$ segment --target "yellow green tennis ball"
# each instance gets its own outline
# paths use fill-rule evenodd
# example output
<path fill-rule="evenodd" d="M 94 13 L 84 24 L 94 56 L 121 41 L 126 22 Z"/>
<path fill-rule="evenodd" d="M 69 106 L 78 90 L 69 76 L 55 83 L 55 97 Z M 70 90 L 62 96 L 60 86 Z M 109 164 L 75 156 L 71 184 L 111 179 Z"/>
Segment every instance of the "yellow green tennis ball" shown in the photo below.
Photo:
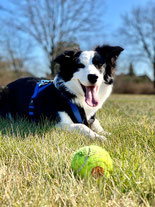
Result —
<path fill-rule="evenodd" d="M 113 162 L 108 152 L 104 149 L 98 146 L 92 145 L 90 146 L 86 146 L 79 149 L 75 154 L 72 161 L 71 166 L 75 174 L 75 175 L 79 174 L 82 178 L 91 176 L 96 177 L 104 176 L 109 177 L 110 173 L 113 169 Z"/>

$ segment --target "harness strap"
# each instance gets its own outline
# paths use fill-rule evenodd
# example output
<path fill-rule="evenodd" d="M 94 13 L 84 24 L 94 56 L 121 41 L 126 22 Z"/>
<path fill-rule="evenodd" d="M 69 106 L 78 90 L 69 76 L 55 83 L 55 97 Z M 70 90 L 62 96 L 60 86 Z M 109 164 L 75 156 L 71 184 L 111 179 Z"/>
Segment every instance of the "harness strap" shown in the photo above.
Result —
<path fill-rule="evenodd" d="M 44 90 L 44 89 L 54 83 L 49 80 L 42 80 L 36 84 L 33 95 L 32 94 L 31 100 L 29 106 L 29 116 L 33 119 L 31 120 L 35 121 L 34 112 L 35 108 L 34 101 L 36 99 L 40 92 Z M 78 123 L 82 123 L 82 120 L 81 115 L 78 108 L 76 104 L 72 103 L 66 96 L 66 99 L 69 104 L 76 119 Z"/>
<path fill-rule="evenodd" d="M 81 116 L 81 115 L 78 108 L 76 104 L 73 103 L 69 100 L 67 100 L 69 104 L 76 119 L 78 123 L 83 123 Z"/>
<path fill-rule="evenodd" d="M 38 94 L 48 86 L 54 83 L 49 80 L 42 80 L 36 84 L 33 95 L 32 94 L 31 100 L 29 106 L 29 116 L 32 117 L 32 120 L 35 121 L 34 112 L 35 107 L 34 102 L 35 99 L 37 98 Z"/>
<path fill-rule="evenodd" d="M 42 80 L 36 85 L 33 96 L 30 98 L 32 99 L 36 98 L 41 91 L 42 91 L 47 87 L 52 84 L 54 83 L 49 80 Z"/>

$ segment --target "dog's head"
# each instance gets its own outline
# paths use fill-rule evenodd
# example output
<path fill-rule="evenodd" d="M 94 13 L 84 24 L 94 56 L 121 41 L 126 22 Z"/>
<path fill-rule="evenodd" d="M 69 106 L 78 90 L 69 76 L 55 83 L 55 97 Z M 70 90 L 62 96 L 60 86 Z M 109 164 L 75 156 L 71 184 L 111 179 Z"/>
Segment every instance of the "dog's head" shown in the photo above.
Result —
<path fill-rule="evenodd" d="M 113 82 L 113 78 L 114 70 L 116 66 L 116 61 L 119 55 L 123 50 L 123 48 L 116 46 L 114 46 L 114 47 L 105 45 L 101 47 L 97 46 L 95 50 L 91 51 L 82 51 L 78 50 L 70 51 L 66 51 L 55 59 L 55 60 L 59 65 L 60 63 L 60 77 L 64 80 L 64 84 L 68 89 L 70 91 L 77 96 L 81 96 L 85 97 L 85 101 L 89 106 L 94 107 L 98 105 L 99 100 L 98 96 L 98 92 L 100 87 L 103 82 L 106 84 L 111 85 Z"/>

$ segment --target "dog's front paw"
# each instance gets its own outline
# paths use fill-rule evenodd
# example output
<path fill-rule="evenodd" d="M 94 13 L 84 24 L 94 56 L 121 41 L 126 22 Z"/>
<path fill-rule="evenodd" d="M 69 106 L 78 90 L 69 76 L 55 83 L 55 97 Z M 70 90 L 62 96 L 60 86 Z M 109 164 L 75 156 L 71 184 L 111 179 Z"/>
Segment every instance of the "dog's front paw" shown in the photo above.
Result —
<path fill-rule="evenodd" d="M 99 139 L 102 141 L 106 141 L 108 139 L 104 136 L 99 136 Z"/>
<path fill-rule="evenodd" d="M 101 135 L 100 135 L 96 133 L 95 135 L 96 136 L 92 138 L 96 139 L 96 138 L 102 141 L 106 141 L 107 139 L 105 136 Z"/>
<path fill-rule="evenodd" d="M 100 133 L 104 135 L 111 136 L 111 133 L 109 132 L 105 132 L 107 131 L 102 130 Z"/>

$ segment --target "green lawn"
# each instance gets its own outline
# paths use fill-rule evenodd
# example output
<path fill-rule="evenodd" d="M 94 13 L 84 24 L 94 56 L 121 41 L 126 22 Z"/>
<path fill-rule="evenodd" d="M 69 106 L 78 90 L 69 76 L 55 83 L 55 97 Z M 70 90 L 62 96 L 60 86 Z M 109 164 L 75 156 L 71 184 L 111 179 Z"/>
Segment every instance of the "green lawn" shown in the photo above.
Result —
<path fill-rule="evenodd" d="M 155 96 L 121 95 L 112 95 L 105 104 L 102 110 L 98 111 L 98 118 L 105 130 L 111 132 L 112 134 L 105 143 L 98 140 L 92 140 L 77 133 L 70 133 L 47 125 L 43 128 L 30 124 L 25 121 L 16 122 L 11 124 L 4 120 L 0 120 L 0 206 L 30 207 L 33 206 L 37 207 L 70 206 L 114 207 L 155 206 L 155 200 L 154 196 L 155 192 Z M 110 154 L 114 162 L 114 171 L 110 178 L 98 180 L 93 179 L 83 180 L 74 177 L 73 173 L 70 167 L 73 156 L 76 150 L 83 146 L 93 144 L 103 146 Z"/>

